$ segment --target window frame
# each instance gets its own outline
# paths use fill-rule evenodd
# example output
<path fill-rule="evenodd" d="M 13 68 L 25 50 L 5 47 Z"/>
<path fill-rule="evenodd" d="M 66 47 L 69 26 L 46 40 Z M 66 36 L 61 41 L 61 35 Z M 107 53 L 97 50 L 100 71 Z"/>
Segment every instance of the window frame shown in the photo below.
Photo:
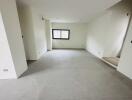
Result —
<path fill-rule="evenodd" d="M 65 40 L 69 40 L 70 38 L 70 30 L 68 29 L 52 29 L 52 39 Z M 68 31 L 68 38 L 55 38 L 54 36 L 54 32 L 55 30 L 62 31 Z M 61 34 L 61 33 L 60 32 L 60 34 Z"/>

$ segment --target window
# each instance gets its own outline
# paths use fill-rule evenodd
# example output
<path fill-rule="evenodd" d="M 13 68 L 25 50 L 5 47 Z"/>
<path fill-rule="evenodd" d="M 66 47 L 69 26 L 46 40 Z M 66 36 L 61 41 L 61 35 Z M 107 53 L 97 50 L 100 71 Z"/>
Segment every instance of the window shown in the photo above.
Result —
<path fill-rule="evenodd" d="M 53 39 L 63 39 L 61 40 L 65 39 L 63 40 L 69 40 L 70 34 L 70 30 L 66 29 L 52 29 L 52 33 Z"/>

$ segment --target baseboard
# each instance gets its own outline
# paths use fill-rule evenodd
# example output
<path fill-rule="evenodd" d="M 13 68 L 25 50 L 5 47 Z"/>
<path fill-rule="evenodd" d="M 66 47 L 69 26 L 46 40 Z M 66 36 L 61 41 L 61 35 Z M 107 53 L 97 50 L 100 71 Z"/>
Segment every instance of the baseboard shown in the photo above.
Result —
<path fill-rule="evenodd" d="M 116 66 L 109 62 L 103 59 L 101 59 L 102 61 L 116 69 L 117 69 L 118 66 Z"/>
<path fill-rule="evenodd" d="M 99 59 L 105 63 L 111 66 L 112 68 L 117 69 L 118 66 L 116 66 L 108 62 L 100 57 L 97 56 L 87 50 L 85 50 L 95 57 Z"/>
<path fill-rule="evenodd" d="M 81 48 L 54 48 L 51 50 L 85 50 L 87 49 Z"/>

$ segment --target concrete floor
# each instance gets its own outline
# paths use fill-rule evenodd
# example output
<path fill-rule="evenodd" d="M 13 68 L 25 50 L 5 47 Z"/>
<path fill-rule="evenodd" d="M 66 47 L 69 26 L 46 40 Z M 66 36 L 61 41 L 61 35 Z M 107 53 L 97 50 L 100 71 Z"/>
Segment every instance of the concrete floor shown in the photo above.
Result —
<path fill-rule="evenodd" d="M 29 69 L 20 79 L 16 80 L 0 80 L 0 100 L 132 100 L 132 82 L 109 66 L 85 51 L 65 50 L 55 50 L 45 54 L 41 59 L 33 63 L 29 63 Z"/>

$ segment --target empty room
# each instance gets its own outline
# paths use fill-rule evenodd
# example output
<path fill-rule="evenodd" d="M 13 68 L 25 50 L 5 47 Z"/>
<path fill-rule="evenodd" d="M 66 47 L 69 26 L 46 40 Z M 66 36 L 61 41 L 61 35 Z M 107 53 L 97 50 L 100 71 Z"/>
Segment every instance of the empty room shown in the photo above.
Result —
<path fill-rule="evenodd" d="M 0 0 L 0 100 L 132 100 L 132 51 L 132 0 Z"/>

